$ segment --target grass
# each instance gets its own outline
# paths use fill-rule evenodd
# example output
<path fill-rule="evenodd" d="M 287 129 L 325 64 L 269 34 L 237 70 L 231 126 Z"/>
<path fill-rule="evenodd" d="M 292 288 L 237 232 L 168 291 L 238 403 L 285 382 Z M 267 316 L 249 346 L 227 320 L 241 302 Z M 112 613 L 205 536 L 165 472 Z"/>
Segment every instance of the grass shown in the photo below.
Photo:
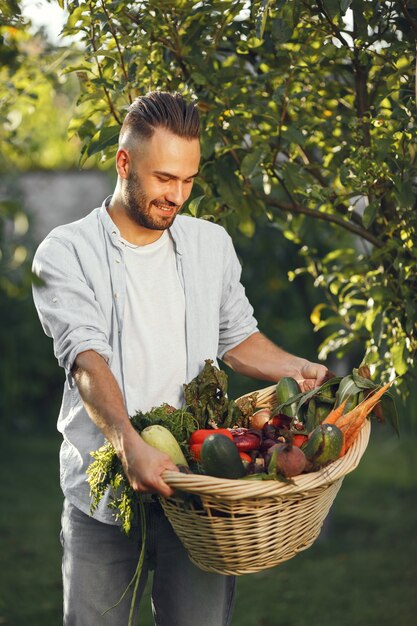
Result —
<path fill-rule="evenodd" d="M 414 623 L 417 610 L 417 497 L 417 441 L 409 442 L 404 434 L 399 442 L 386 427 L 377 426 L 359 468 L 346 477 L 320 537 L 312 547 L 295 558 L 275 568 L 239 578 L 236 608 L 232 624 L 238 626 L 390 626 L 409 626 Z M 2 480 L 2 505 L 0 511 L 1 554 L 3 566 L 0 571 L 0 624 L 19 626 L 56 626 L 62 622 L 59 530 L 60 524 L 61 496 L 58 483 L 58 457 L 59 440 L 57 436 L 22 435 L 3 436 L 0 463 Z M 148 587 L 141 615 L 140 626 L 152 626 Z"/>

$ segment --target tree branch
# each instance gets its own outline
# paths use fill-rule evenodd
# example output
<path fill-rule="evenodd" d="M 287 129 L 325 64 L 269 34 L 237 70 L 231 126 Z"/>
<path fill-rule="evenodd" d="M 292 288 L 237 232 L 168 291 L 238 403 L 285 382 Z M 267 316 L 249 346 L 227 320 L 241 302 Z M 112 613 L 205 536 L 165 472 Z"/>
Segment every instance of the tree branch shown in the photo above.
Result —
<path fill-rule="evenodd" d="M 416 36 L 417 38 L 417 21 L 411 14 L 408 8 L 408 1 L 406 0 L 399 0 L 399 4 L 404 15 L 407 21 L 410 25 Z"/>
<path fill-rule="evenodd" d="M 334 35 L 342 44 L 344 46 L 350 49 L 349 43 L 346 40 L 341 33 L 340 29 L 337 27 L 328 14 L 323 4 L 322 0 L 317 0 L 317 5 L 319 10 L 325 18 L 329 24 Z"/>
<path fill-rule="evenodd" d="M 291 204 L 275 200 L 265 196 L 261 199 L 268 205 L 277 208 L 282 211 L 293 214 L 302 214 L 317 219 L 333 223 L 368 241 L 376 247 L 382 248 L 383 244 L 373 235 L 361 227 L 345 220 L 339 216 L 328 213 L 318 211 L 296 204 Z"/>
<path fill-rule="evenodd" d="M 95 53 L 97 66 L 99 75 L 103 82 L 103 89 L 111 112 L 117 123 L 121 126 L 122 122 L 117 112 L 111 99 L 109 91 L 104 84 L 104 77 L 101 65 L 98 59 L 98 51 L 96 43 L 95 35 L 94 30 L 94 8 L 90 2 L 91 25 L 90 30 L 91 38 L 91 42 L 93 49 Z"/>
<path fill-rule="evenodd" d="M 122 72 L 124 76 L 126 84 L 127 90 L 128 99 L 130 104 L 132 103 L 132 97 L 130 92 L 129 85 L 130 84 L 127 71 L 125 66 L 123 53 L 121 49 L 120 45 L 115 29 L 114 29 L 111 17 L 109 14 L 104 0 L 102 0 L 102 7 L 107 19 L 108 25 L 116 45 L 120 58 Z"/>

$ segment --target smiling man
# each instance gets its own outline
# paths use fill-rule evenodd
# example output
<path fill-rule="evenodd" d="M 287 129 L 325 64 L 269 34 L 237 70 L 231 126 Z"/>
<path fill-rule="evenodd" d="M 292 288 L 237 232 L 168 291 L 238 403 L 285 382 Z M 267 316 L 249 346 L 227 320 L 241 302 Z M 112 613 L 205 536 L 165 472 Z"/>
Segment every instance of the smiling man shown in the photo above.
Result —
<path fill-rule="evenodd" d="M 105 610 L 116 603 L 134 575 L 140 548 L 140 529 L 136 527 L 131 538 L 123 536 L 104 497 L 93 518 L 89 516 L 90 497 L 86 476 L 91 451 L 100 447 L 106 437 L 118 453 L 131 486 L 146 498 L 147 530 L 146 554 L 137 602 L 143 593 L 149 570 L 153 570 L 152 601 L 155 623 L 161 626 L 220 626 L 231 623 L 235 578 L 204 572 L 192 564 L 153 495 L 170 496 L 173 490 L 161 479 L 165 469 L 177 470 L 168 456 L 147 445 L 130 424 L 129 415 L 167 402 L 175 407 L 183 404 L 182 385 L 200 373 L 206 359 L 221 359 L 238 372 L 267 381 L 276 381 L 285 376 L 295 377 L 304 389 L 319 385 L 330 374 L 325 367 L 285 352 L 260 333 L 240 279 L 241 269 L 230 237 L 222 227 L 207 221 L 177 214 L 189 197 L 199 166 L 200 157 L 198 109 L 178 94 L 152 92 L 133 101 L 123 122 L 116 159 L 118 177 L 114 194 L 80 221 L 54 229 L 39 247 L 32 267 L 44 284 L 34 286 L 34 299 L 45 332 L 53 338 L 55 355 L 68 376 L 57 426 L 63 436 L 60 456 L 61 484 L 65 498 L 62 519 L 64 602 L 64 625 L 71 626 L 123 625 L 128 623 L 130 596 L 104 615 Z"/>

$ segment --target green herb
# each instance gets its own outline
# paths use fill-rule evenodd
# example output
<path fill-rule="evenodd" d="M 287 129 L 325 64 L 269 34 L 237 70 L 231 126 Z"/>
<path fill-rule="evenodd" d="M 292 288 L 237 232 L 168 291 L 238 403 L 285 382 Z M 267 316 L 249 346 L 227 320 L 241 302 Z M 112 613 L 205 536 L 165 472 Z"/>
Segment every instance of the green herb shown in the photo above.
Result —
<path fill-rule="evenodd" d="M 254 413 L 256 401 L 253 395 L 238 402 L 231 400 L 227 397 L 228 381 L 226 373 L 214 366 L 212 360 L 206 359 L 203 370 L 191 382 L 183 387 L 186 406 L 188 411 L 193 414 L 201 428 L 219 427 L 224 428 L 236 426 L 247 427 L 250 415 Z"/>
<path fill-rule="evenodd" d="M 148 426 L 157 424 L 166 427 L 173 435 L 179 444 L 186 457 L 189 456 L 188 441 L 192 432 L 199 428 L 199 423 L 192 413 L 186 408 L 177 409 L 167 404 L 163 404 L 155 408 L 148 412 L 137 412 L 131 419 L 132 424 L 139 433 Z"/>
<path fill-rule="evenodd" d="M 108 489 L 110 489 L 110 498 L 109 507 L 115 511 L 115 519 L 121 522 L 121 527 L 126 534 L 129 534 L 132 525 L 136 518 L 137 514 L 138 494 L 133 489 L 125 476 L 121 462 L 110 442 L 106 442 L 102 447 L 90 454 L 94 459 L 87 470 L 87 479 L 90 486 L 91 504 L 90 512 L 93 514 Z"/>

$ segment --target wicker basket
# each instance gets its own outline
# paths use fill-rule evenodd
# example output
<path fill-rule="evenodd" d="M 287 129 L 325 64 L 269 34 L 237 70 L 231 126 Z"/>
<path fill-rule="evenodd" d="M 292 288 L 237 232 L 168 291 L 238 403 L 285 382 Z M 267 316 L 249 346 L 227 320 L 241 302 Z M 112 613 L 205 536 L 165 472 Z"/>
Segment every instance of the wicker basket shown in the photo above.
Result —
<path fill-rule="evenodd" d="M 356 440 L 345 456 L 319 471 L 301 475 L 295 478 L 295 484 L 288 484 L 272 481 L 260 481 L 230 480 L 198 475 L 190 475 L 174 472 L 164 472 L 164 480 L 174 488 L 200 496 L 203 508 L 184 507 L 182 499 L 160 499 L 164 511 L 193 562 L 203 570 L 230 575 L 238 575 L 256 572 L 276 565 L 293 557 L 299 552 L 310 547 L 319 534 L 322 526 L 345 475 L 356 468 L 367 446 L 370 433 L 370 421 L 366 420 Z M 275 385 L 258 392 L 258 408 L 270 406 L 274 397 Z"/>

